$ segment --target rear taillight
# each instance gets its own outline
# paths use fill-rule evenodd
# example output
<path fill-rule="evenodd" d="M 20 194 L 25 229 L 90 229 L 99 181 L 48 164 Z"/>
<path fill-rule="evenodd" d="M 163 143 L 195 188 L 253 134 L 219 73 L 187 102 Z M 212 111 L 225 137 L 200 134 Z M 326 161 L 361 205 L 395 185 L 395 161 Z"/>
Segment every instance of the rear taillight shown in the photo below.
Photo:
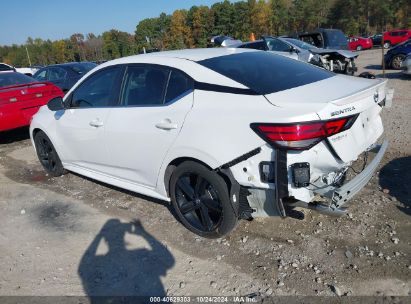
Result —
<path fill-rule="evenodd" d="M 284 124 L 256 123 L 251 124 L 251 128 L 262 138 L 270 144 L 278 148 L 294 150 L 305 150 L 310 148 L 326 138 L 346 130 L 352 126 L 358 116 L 359 115 L 355 115 L 338 119 L 323 121 L 308 122 Z"/>

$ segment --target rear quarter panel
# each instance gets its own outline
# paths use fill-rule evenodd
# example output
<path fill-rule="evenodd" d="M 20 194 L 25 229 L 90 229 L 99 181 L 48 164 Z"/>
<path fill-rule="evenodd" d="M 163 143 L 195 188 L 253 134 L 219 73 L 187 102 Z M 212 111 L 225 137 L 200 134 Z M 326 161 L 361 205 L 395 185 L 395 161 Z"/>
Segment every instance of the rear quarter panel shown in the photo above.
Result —
<path fill-rule="evenodd" d="M 216 167 L 224 164 L 256 148 L 261 146 L 266 143 L 250 128 L 250 123 L 261 122 L 289 122 L 303 120 L 314 120 L 319 118 L 312 110 L 294 108 L 293 109 L 274 106 L 267 101 L 264 96 L 256 96 L 213 92 L 196 90 L 194 93 L 194 106 L 187 116 L 180 134 L 170 151 L 170 155 L 175 151 L 186 147 L 195 151 L 201 151 L 208 154 L 214 161 L 212 167 Z"/>
<path fill-rule="evenodd" d="M 157 185 L 157 191 L 164 192 L 164 174 L 167 167 L 173 160 L 183 157 L 194 158 L 206 164 L 211 168 L 215 169 L 259 147 L 264 147 L 262 155 L 267 156 L 267 161 L 272 160 L 274 156 L 272 148 L 251 129 L 250 124 L 256 122 L 276 122 L 283 123 L 295 121 L 317 120 L 318 116 L 310 109 L 287 108 L 275 106 L 268 102 L 264 96 L 255 96 L 223 93 L 195 90 L 193 107 L 186 117 L 184 124 L 178 137 L 165 157 L 161 168 Z"/>

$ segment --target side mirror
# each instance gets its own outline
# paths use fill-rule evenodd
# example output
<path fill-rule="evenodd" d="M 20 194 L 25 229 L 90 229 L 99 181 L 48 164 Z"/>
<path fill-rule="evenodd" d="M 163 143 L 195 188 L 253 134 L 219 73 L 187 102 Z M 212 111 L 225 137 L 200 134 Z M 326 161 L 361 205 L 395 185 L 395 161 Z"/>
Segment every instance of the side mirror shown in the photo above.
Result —
<path fill-rule="evenodd" d="M 63 110 L 65 109 L 62 97 L 56 97 L 52 99 L 47 103 L 47 107 L 52 111 L 56 111 Z"/>
<path fill-rule="evenodd" d="M 293 52 L 297 54 L 299 53 L 299 50 L 296 48 L 292 46 L 290 50 L 290 53 L 294 53 Z"/>

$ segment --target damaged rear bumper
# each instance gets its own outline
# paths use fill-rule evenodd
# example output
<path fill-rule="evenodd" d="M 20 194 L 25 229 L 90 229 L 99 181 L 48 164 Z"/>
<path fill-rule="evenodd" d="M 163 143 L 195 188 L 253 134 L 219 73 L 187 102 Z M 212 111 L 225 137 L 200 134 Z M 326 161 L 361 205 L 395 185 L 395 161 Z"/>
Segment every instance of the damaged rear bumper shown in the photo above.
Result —
<path fill-rule="evenodd" d="M 352 179 L 340 187 L 330 186 L 323 188 L 314 190 L 315 193 L 330 200 L 329 206 L 321 205 L 321 207 L 313 208 L 307 207 L 311 209 L 314 209 L 320 212 L 329 214 L 340 215 L 344 213 L 344 209 L 341 209 L 344 205 L 360 191 L 369 182 L 377 168 L 383 157 L 387 149 L 388 145 L 388 141 L 386 139 L 382 144 L 377 146 L 373 149 L 368 152 L 371 153 L 375 153 L 373 160 L 364 169 L 364 170 Z"/>
<path fill-rule="evenodd" d="M 240 208 L 249 215 L 241 218 L 255 217 L 278 216 L 290 216 L 289 211 L 295 207 L 300 207 L 313 210 L 328 215 L 340 216 L 346 213 L 344 205 L 366 186 L 377 169 L 388 147 L 388 141 L 385 140 L 381 145 L 377 145 L 367 151 L 370 161 L 366 167 L 358 174 L 350 180 L 340 186 L 332 185 L 328 185 L 310 190 L 314 194 L 313 201 L 304 201 L 296 199 L 288 192 L 287 188 L 288 184 L 287 173 L 287 165 L 286 154 L 279 151 L 276 152 L 275 165 L 276 179 L 274 188 L 262 188 L 241 186 L 242 190 L 240 197 L 240 202 L 246 207 Z M 315 201 L 315 195 L 322 197 L 321 201 Z"/>

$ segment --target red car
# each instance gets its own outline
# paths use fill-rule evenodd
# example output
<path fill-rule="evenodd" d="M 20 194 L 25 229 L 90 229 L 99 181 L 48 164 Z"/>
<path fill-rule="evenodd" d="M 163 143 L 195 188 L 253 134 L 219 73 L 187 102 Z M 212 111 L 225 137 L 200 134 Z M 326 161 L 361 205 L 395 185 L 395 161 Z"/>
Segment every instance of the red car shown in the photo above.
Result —
<path fill-rule="evenodd" d="M 373 47 L 373 43 L 371 38 L 355 37 L 351 37 L 350 36 L 348 46 L 349 44 L 349 49 L 352 50 L 360 51 L 364 49 L 370 49 Z"/>
<path fill-rule="evenodd" d="M 394 45 L 398 44 L 407 40 L 411 38 L 411 29 L 406 29 L 402 30 L 395 30 L 387 32 L 384 32 L 383 36 L 384 46 L 387 49 Z"/>
<path fill-rule="evenodd" d="M 38 82 L 34 79 L 26 75 L 15 72 L 0 72 L 0 132 L 17 128 L 29 125 L 33 116 L 41 106 L 47 104 L 50 99 L 59 96 L 63 97 L 64 93 L 56 85 L 46 82 Z"/>

